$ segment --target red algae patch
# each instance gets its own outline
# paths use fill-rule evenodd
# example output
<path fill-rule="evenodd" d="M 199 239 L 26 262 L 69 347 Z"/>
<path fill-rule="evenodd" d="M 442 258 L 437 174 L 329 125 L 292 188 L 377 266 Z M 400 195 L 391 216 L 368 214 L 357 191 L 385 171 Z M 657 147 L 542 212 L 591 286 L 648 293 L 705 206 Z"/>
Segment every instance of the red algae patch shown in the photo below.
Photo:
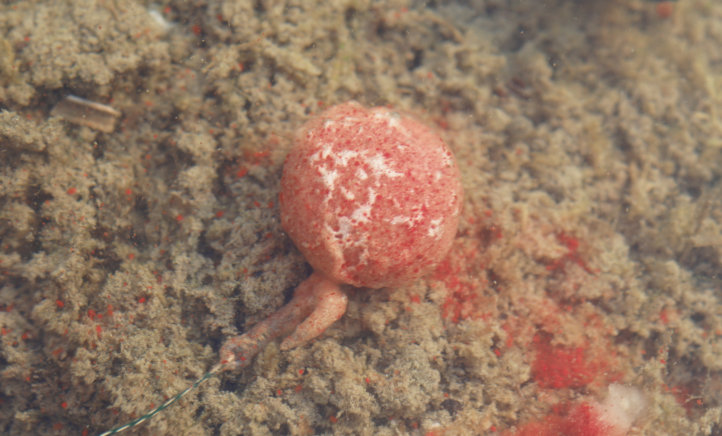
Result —
<path fill-rule="evenodd" d="M 553 406 L 551 413 L 541 419 L 527 423 L 513 432 L 504 432 L 505 436 L 625 436 L 629 431 L 646 406 L 647 400 L 637 388 L 616 384 L 610 384 L 606 397 L 602 403 L 592 399 L 574 403 L 566 403 Z"/>
<path fill-rule="evenodd" d="M 536 382 L 543 388 L 561 389 L 568 388 L 579 388 L 609 376 L 610 362 L 600 357 L 592 357 L 588 346 L 572 346 L 552 345 L 550 336 L 543 334 L 538 334 L 534 337 L 532 346 L 536 352 L 532 366 L 532 374 Z"/>

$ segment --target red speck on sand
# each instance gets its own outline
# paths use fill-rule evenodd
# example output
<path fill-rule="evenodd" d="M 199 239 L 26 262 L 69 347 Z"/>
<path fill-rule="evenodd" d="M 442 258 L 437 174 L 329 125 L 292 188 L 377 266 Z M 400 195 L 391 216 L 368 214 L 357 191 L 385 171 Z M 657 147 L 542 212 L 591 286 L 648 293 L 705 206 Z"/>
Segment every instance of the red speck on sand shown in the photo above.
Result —
<path fill-rule="evenodd" d="M 524 436 L 609 436 L 616 435 L 612 427 L 601 419 L 598 409 L 587 403 L 583 403 L 570 407 L 566 405 L 558 407 L 559 410 L 550 414 L 539 420 L 528 423 L 523 426 L 512 433 L 504 433 L 505 435 Z"/>
<path fill-rule="evenodd" d="M 551 345 L 551 338 L 547 335 L 537 334 L 534 339 L 536 355 L 532 367 L 532 374 L 536 382 L 543 388 L 561 389 L 568 388 L 581 388 L 597 380 L 601 377 L 605 377 L 609 370 L 609 363 L 599 358 L 590 358 L 587 346 L 571 346 Z"/>

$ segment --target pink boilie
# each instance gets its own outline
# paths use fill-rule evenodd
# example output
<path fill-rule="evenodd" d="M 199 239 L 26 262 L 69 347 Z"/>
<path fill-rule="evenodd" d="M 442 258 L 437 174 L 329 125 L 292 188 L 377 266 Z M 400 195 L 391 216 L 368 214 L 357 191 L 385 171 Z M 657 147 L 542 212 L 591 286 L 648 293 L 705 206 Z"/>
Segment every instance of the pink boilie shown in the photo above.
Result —
<path fill-rule="evenodd" d="M 297 133 L 294 146 L 287 158 L 283 172 L 280 201 L 282 226 L 315 270 L 338 282 L 373 288 L 409 283 L 429 272 L 447 254 L 456 232 L 462 201 L 462 192 L 459 171 L 451 151 L 435 131 L 411 117 L 401 115 L 385 107 L 367 109 L 354 101 L 329 108 L 305 124 Z"/>

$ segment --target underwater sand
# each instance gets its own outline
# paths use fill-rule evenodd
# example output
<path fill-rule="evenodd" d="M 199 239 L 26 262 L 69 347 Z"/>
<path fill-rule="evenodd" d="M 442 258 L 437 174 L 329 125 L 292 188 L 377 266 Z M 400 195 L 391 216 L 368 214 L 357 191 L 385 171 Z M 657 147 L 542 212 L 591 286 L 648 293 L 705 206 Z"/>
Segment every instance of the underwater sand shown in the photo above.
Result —
<path fill-rule="evenodd" d="M 277 200 L 281 170 L 294 130 L 325 107 L 353 99 L 368 105 L 388 105 L 414 114 L 438 128 L 458 158 L 465 191 L 464 214 L 452 252 L 431 276 L 405 288 L 349 290 L 349 312 L 319 339 L 285 353 L 272 343 L 247 370 L 215 376 L 155 418 L 127 432 L 138 435 L 526 435 L 581 434 L 585 424 L 574 421 L 575 409 L 604 402 L 610 386 L 628 386 L 645 398 L 629 435 L 720 435 L 722 426 L 722 1 L 688 0 L 661 4 L 644 0 L 478 0 L 454 2 L 372 1 L 152 1 L 8 1 L 0 5 L 0 428 L 3 435 L 94 435 L 137 418 L 188 386 L 216 363 L 221 344 L 279 308 L 311 270 L 280 227 Z M 70 94 L 110 106 L 121 113 L 110 133 L 64 120 L 51 109 Z"/>

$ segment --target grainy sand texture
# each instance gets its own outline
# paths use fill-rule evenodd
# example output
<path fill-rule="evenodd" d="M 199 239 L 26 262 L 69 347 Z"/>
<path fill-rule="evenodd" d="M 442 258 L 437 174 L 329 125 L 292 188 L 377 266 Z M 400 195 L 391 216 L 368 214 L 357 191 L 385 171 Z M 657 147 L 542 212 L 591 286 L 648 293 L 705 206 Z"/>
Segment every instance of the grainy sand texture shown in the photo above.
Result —
<path fill-rule="evenodd" d="M 217 375 L 149 421 L 126 432 L 137 435 L 675 435 L 722 435 L 722 2 L 715 0 L 555 0 L 383 1 L 229 0 L 225 1 L 27 0 L 0 3 L 0 433 L 4 435 L 95 435 L 143 415 L 195 381 L 217 362 L 220 345 L 280 308 L 311 270 L 279 225 L 278 196 L 281 169 L 295 130 L 321 109 L 353 99 L 369 106 L 387 105 L 418 117 L 439 130 L 457 157 L 466 193 L 461 225 L 450 254 L 430 276 L 409 286 L 376 290 L 348 288 L 349 311 L 317 340 L 283 353 L 274 341 L 245 370 Z M 61 103 L 69 94 L 113 108 L 71 118 Z"/>

